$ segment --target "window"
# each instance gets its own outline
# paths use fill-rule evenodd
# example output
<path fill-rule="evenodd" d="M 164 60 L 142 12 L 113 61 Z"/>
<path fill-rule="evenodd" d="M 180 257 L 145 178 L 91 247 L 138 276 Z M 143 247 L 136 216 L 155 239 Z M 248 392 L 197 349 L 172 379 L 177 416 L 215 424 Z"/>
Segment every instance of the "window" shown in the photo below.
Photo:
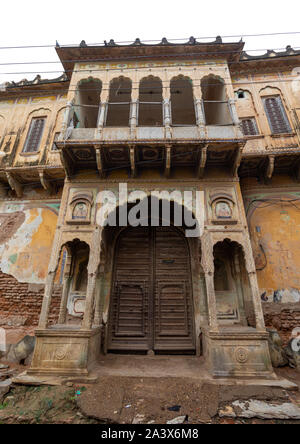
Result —
<path fill-rule="evenodd" d="M 39 150 L 39 146 L 41 141 L 43 131 L 45 124 L 45 118 L 34 118 L 31 122 L 26 141 L 23 150 L 24 153 L 36 152 Z"/>
<path fill-rule="evenodd" d="M 55 142 L 58 141 L 60 134 L 60 132 L 56 132 L 54 136 L 53 143 L 51 149 L 52 151 L 56 151 L 58 150 L 56 145 Z"/>
<path fill-rule="evenodd" d="M 263 98 L 263 101 L 266 114 L 267 115 L 270 127 L 273 134 L 291 133 L 291 128 L 280 96 L 273 96 L 271 97 Z"/>
<path fill-rule="evenodd" d="M 258 135 L 259 133 L 255 118 L 253 117 L 249 118 L 241 119 L 242 129 L 244 135 L 246 136 L 250 135 L 250 136 L 254 135 Z"/>
<path fill-rule="evenodd" d="M 241 90 L 238 90 L 236 94 L 238 99 L 244 99 L 245 97 L 245 92 Z"/>

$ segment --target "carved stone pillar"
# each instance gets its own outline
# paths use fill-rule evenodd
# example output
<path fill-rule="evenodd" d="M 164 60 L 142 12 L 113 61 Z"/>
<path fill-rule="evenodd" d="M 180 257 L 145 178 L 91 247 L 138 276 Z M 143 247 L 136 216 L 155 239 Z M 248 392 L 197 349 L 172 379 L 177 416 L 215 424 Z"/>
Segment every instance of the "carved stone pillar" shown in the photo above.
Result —
<path fill-rule="evenodd" d="M 215 291 L 214 284 L 214 268 L 213 247 L 208 233 L 206 233 L 202 236 L 201 243 L 201 263 L 205 276 L 205 281 L 207 297 L 208 315 L 210 330 L 216 332 L 218 331 L 217 308 Z"/>
<path fill-rule="evenodd" d="M 244 245 L 244 252 L 245 256 L 246 268 L 248 274 L 254 310 L 256 322 L 256 328 L 261 331 L 265 331 L 265 325 L 263 313 L 261 303 L 260 293 L 258 285 L 256 272 L 255 265 L 252 255 L 253 254 L 248 251 L 252 252 L 251 246 L 249 240 L 249 245 Z"/>
<path fill-rule="evenodd" d="M 101 292 L 102 288 L 103 272 L 100 275 L 99 291 L 98 295 L 96 295 L 95 307 L 94 320 L 93 324 L 97 327 L 101 326 L 102 321 L 101 304 Z"/>
<path fill-rule="evenodd" d="M 57 269 L 59 264 L 60 254 L 59 239 L 60 241 L 60 231 L 56 229 L 56 231 L 53 243 L 53 248 L 48 269 L 48 274 L 46 279 L 44 295 L 43 299 L 41 312 L 39 322 L 39 328 L 43 329 L 47 328 L 49 314 L 52 296 L 55 278 Z"/>
<path fill-rule="evenodd" d="M 88 278 L 86 298 L 85 306 L 85 310 L 82 325 L 82 329 L 87 330 L 91 329 L 93 320 L 94 309 L 95 293 L 98 270 L 100 263 L 101 244 L 102 234 L 102 227 L 97 226 L 94 232 L 92 243 L 90 251 L 90 256 L 88 266 Z"/>
<path fill-rule="evenodd" d="M 67 305 L 70 287 L 71 279 L 71 266 L 72 256 L 68 253 L 67 252 L 67 257 L 63 279 L 63 288 L 61 301 L 59 313 L 58 323 L 63 325 L 66 321 Z"/>
<path fill-rule="evenodd" d="M 54 284 L 55 276 L 56 272 L 54 271 L 50 271 L 46 279 L 45 290 L 40 317 L 39 324 L 39 328 L 43 329 L 47 328 L 51 301 Z"/>

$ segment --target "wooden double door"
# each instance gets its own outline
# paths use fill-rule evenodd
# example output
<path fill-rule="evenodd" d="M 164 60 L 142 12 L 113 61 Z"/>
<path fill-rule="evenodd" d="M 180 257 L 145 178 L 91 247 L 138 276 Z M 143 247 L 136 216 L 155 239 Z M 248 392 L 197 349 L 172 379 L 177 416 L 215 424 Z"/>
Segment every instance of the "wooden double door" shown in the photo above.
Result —
<path fill-rule="evenodd" d="M 174 227 L 131 227 L 124 230 L 117 240 L 114 262 L 113 280 L 108 335 L 108 350 L 115 351 L 145 351 L 190 353 L 195 350 L 193 305 L 189 248 L 184 235 Z"/>

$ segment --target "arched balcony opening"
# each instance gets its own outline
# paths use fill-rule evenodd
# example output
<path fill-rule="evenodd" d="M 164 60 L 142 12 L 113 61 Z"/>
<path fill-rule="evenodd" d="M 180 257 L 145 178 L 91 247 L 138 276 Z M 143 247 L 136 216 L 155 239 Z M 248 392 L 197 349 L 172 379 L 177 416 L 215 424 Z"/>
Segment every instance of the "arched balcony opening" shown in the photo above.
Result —
<path fill-rule="evenodd" d="M 206 125 L 232 125 L 233 123 L 230 110 L 229 105 L 226 89 L 223 79 L 213 75 L 209 75 L 201 80 L 201 84 L 203 104 Z"/>
<path fill-rule="evenodd" d="M 90 253 L 90 249 L 88 244 L 75 238 L 74 240 L 66 243 L 62 250 L 62 263 L 60 280 L 63 286 L 62 298 L 61 302 L 59 318 L 59 324 L 65 324 L 80 325 L 84 313 L 87 288 L 88 274 L 87 269 Z"/>
<path fill-rule="evenodd" d="M 139 126 L 163 126 L 163 113 L 162 104 L 163 100 L 162 93 L 162 83 L 160 79 L 156 77 L 150 76 L 149 77 L 142 79 L 139 86 L 139 99 L 138 122 Z"/>
<path fill-rule="evenodd" d="M 74 109 L 73 123 L 75 128 L 96 128 L 97 124 L 100 102 L 100 96 L 102 88 L 102 84 L 100 80 L 91 78 L 87 79 L 81 80 L 78 86 L 76 94 Z"/>
<path fill-rule="evenodd" d="M 214 245 L 214 284 L 217 306 L 218 320 L 219 324 L 237 324 L 247 326 L 251 325 L 255 326 L 255 321 L 254 310 L 252 300 L 250 284 L 247 271 L 246 270 L 244 254 L 242 246 L 227 239 Z"/>
<path fill-rule="evenodd" d="M 171 104 L 172 124 L 181 126 L 186 125 L 196 125 L 196 119 L 194 102 L 193 91 L 193 87 L 192 80 L 187 77 L 180 76 L 171 80 L 170 86 L 171 94 Z"/>
<path fill-rule="evenodd" d="M 118 77 L 120 78 L 113 79 L 110 84 L 109 96 L 106 119 L 106 126 L 111 127 L 122 127 L 129 126 L 130 109 L 131 97 L 132 83 L 130 79 L 123 77 Z"/>

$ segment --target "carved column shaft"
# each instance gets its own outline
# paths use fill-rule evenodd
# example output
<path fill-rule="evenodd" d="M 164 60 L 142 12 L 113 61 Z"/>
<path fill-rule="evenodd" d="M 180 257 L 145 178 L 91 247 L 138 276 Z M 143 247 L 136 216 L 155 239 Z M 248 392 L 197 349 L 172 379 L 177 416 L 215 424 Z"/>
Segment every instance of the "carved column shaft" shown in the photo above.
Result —
<path fill-rule="evenodd" d="M 39 328 L 43 329 L 47 328 L 50 308 L 55 277 L 55 271 L 50 271 L 52 272 L 49 272 L 46 280 L 45 289 L 40 317 L 39 322 Z"/>
<path fill-rule="evenodd" d="M 98 270 L 100 263 L 101 244 L 102 234 L 102 227 L 96 227 L 92 241 L 88 266 L 88 279 L 86 296 L 85 309 L 82 325 L 82 329 L 91 329 L 92 325 L 94 310 L 94 306 L 96 283 L 98 274 Z"/>
<path fill-rule="evenodd" d="M 217 308 L 215 291 L 214 284 L 214 268 L 213 247 L 210 239 L 208 233 L 202 237 L 201 248 L 201 262 L 203 270 L 205 274 L 205 282 L 206 286 L 207 298 L 208 312 L 209 324 L 211 331 L 218 331 Z"/>
<path fill-rule="evenodd" d="M 63 324 L 66 322 L 67 306 L 68 299 L 71 281 L 71 270 L 72 256 L 72 252 L 71 255 L 68 251 L 67 255 L 64 274 L 63 279 L 63 288 L 61 301 L 59 315 L 58 322 L 59 324 Z"/>
<path fill-rule="evenodd" d="M 60 236 L 60 232 L 57 228 L 53 243 L 53 248 L 48 269 L 48 274 L 46 279 L 44 295 L 43 299 L 41 312 L 39 322 L 39 328 L 47 328 L 49 314 L 52 296 L 55 278 L 57 269 L 59 264 L 60 252 L 59 244 Z"/>
<path fill-rule="evenodd" d="M 254 260 L 252 254 L 252 249 L 251 244 L 249 238 L 244 245 L 244 252 L 245 256 L 246 268 L 248 275 L 254 309 L 256 322 L 256 327 L 258 330 L 265 331 L 265 325 L 263 313 L 262 309 L 260 293 L 258 285 L 255 265 Z"/>

